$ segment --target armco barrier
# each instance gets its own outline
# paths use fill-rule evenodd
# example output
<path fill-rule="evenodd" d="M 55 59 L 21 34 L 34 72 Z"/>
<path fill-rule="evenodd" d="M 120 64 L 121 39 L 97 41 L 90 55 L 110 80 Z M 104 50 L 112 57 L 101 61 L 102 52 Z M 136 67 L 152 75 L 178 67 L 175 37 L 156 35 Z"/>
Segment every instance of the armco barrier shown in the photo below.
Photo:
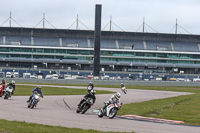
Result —
<path fill-rule="evenodd" d="M 125 80 L 95 80 L 71 79 L 29 79 L 13 78 L 5 78 L 6 82 L 11 82 L 11 80 L 15 80 L 16 84 L 19 83 L 38 83 L 36 84 L 44 83 L 61 84 L 81 84 L 85 85 L 89 84 L 90 81 L 92 81 L 94 85 L 119 85 L 119 87 L 121 83 L 125 83 L 123 84 L 128 85 L 147 86 L 200 86 L 200 82 L 186 82 L 168 81 L 143 81 Z"/>

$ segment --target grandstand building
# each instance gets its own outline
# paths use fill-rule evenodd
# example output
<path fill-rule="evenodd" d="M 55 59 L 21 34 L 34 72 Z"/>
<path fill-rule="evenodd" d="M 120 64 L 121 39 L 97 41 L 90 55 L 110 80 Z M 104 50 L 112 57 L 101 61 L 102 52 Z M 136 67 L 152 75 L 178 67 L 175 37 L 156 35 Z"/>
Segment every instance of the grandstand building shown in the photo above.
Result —
<path fill-rule="evenodd" d="M 200 35 L 165 34 L 159 33 L 124 32 L 102 31 L 101 36 L 101 53 L 100 58 L 101 70 L 105 71 L 142 72 L 142 71 L 151 72 L 179 73 L 181 71 L 188 74 L 196 74 L 200 72 Z M 0 27 L 0 67 L 8 67 L 31 68 L 35 67 L 40 68 L 74 70 L 93 70 L 94 42 L 94 31 L 84 30 L 49 29 L 35 28 L 24 28 L 4 27 Z"/>

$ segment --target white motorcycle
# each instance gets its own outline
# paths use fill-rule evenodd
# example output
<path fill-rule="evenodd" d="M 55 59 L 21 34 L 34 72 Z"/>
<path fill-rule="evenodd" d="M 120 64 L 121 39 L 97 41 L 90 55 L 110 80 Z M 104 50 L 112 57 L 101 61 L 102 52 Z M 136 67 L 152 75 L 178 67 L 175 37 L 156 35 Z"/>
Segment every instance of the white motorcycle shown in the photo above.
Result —
<path fill-rule="evenodd" d="M 13 87 L 9 85 L 9 87 L 8 85 L 6 89 L 5 87 L 4 93 L 5 97 L 4 95 L 4 99 L 7 99 L 12 96 L 13 88 Z"/>
<path fill-rule="evenodd" d="M 127 88 L 126 87 L 122 87 L 121 90 L 125 95 L 127 92 Z"/>
<path fill-rule="evenodd" d="M 98 113 L 98 116 L 101 117 L 106 116 L 110 118 L 110 119 L 114 118 L 117 114 L 117 111 L 121 109 L 122 103 L 119 103 L 119 101 L 117 101 L 107 106 L 105 109 L 101 108 Z M 104 104 L 106 104 L 105 102 Z"/>

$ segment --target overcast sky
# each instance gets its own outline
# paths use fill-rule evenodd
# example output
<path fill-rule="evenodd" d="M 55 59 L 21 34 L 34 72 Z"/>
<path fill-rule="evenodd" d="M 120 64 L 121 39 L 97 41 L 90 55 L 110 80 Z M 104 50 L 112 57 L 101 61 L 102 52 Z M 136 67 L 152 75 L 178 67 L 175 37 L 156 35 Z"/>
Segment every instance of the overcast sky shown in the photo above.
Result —
<path fill-rule="evenodd" d="M 94 29 L 95 4 L 102 4 L 102 23 L 101 27 L 105 30 L 109 30 L 109 25 L 105 26 L 109 23 L 111 15 L 114 23 L 112 27 L 114 31 L 121 31 L 121 29 L 125 31 L 136 32 L 142 32 L 142 27 L 140 28 L 143 22 L 143 18 L 145 18 L 145 23 L 151 27 L 146 26 L 146 32 L 154 32 L 156 31 L 160 33 L 175 33 L 175 29 L 176 19 L 177 17 L 178 23 L 182 28 L 179 27 L 179 33 L 183 34 L 187 34 L 188 32 L 192 34 L 200 34 L 200 0 L 0 0 L 0 26 L 9 26 L 9 21 L 5 22 L 9 17 L 12 12 L 12 18 L 23 27 L 32 27 L 42 28 L 44 24 L 40 23 L 38 26 L 37 24 L 43 19 L 43 13 L 45 13 L 45 19 L 49 22 L 45 22 L 45 28 L 54 28 L 49 24 L 47 23 L 50 22 L 52 25 L 59 29 L 68 29 L 72 25 L 70 29 L 75 29 L 77 24 L 71 25 L 76 21 L 78 15 L 79 21 L 86 25 L 84 26 L 79 22 L 79 29 L 87 30 L 86 26 L 93 31 Z M 19 26 L 13 20 L 12 22 L 12 26 Z M 152 27 L 155 31 L 151 30 Z M 119 26 L 120 28 L 116 27 Z"/>

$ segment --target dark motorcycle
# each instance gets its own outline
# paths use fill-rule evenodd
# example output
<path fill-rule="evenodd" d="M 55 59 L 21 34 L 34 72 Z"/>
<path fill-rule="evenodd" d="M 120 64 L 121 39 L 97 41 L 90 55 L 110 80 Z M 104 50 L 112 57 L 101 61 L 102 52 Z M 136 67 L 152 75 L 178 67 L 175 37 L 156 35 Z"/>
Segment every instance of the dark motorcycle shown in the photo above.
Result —
<path fill-rule="evenodd" d="M 78 113 L 80 113 L 80 111 L 83 115 L 91 106 L 92 104 L 93 106 L 93 102 L 94 103 L 92 98 L 89 97 L 83 101 L 80 105 L 80 107 L 79 105 L 76 111 Z"/>

